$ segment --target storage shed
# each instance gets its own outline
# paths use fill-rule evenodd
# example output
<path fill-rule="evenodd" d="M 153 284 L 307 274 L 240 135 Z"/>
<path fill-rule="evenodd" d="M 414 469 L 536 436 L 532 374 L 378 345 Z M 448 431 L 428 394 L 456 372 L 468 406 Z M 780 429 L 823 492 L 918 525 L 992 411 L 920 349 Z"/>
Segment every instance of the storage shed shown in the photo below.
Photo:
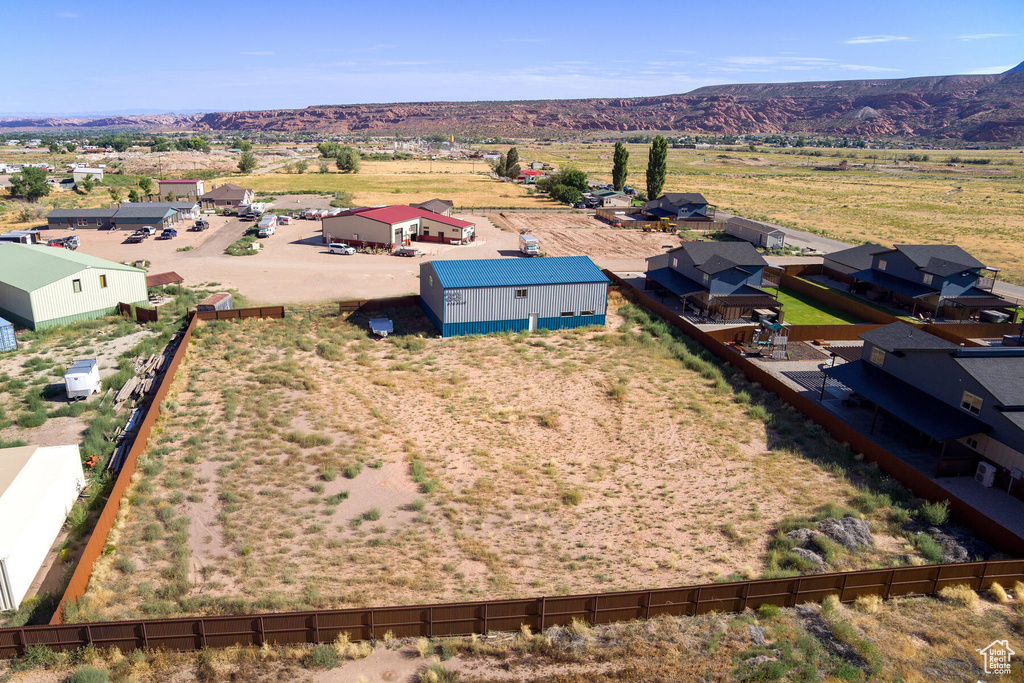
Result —
<path fill-rule="evenodd" d="M 44 562 L 85 482 L 78 445 L 47 447 L 29 446 L 0 449 L 0 523 L 0 611 L 14 610 L 19 607 Z"/>
<path fill-rule="evenodd" d="M 587 256 L 568 257 L 461 260 L 437 260 L 421 264 L 420 283 L 421 307 L 443 336 L 490 333 L 494 332 L 568 328 L 605 324 L 609 280 Z"/>
<path fill-rule="evenodd" d="M 148 302 L 145 270 L 84 254 L 79 251 L 13 243 L 0 243 L 0 315 L 17 324 L 34 330 L 69 324 L 76 321 L 97 318 L 115 313 L 119 303 L 144 304 Z"/>
<path fill-rule="evenodd" d="M 99 393 L 101 386 L 97 359 L 82 359 L 74 362 L 64 376 L 67 398 L 71 400 L 76 399 L 85 399 L 95 393 Z"/>
<path fill-rule="evenodd" d="M 197 310 L 202 311 L 229 310 L 233 308 L 233 301 L 230 293 L 226 292 L 219 292 L 209 296 L 197 305 Z"/>
<path fill-rule="evenodd" d="M 782 249 L 785 245 L 785 234 L 782 230 L 760 222 L 738 217 L 731 217 L 726 221 L 725 232 L 729 234 L 751 243 L 755 246 L 770 249 Z"/>
<path fill-rule="evenodd" d="M 13 324 L 5 319 L 0 318 L 0 353 L 11 351 L 17 349 L 17 342 L 15 336 Z"/>

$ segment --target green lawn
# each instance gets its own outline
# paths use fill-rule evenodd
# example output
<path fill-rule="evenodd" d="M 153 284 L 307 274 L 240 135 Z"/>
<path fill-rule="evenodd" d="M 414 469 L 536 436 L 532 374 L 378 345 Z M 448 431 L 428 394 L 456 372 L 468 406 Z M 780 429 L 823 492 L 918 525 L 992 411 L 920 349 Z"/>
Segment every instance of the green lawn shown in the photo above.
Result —
<path fill-rule="evenodd" d="M 860 318 L 819 302 L 808 296 L 783 287 L 778 294 L 778 300 L 784 304 L 784 321 L 792 325 L 809 325 L 852 324 L 866 322 Z"/>

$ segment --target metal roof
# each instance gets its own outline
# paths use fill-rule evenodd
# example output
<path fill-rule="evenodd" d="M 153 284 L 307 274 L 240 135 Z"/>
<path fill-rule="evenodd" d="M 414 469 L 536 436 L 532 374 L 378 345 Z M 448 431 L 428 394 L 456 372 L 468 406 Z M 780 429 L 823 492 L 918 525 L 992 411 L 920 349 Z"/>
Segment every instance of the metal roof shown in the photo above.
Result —
<path fill-rule="evenodd" d="M 860 336 L 861 339 L 888 352 L 912 350 L 951 351 L 959 348 L 957 344 L 947 341 L 904 322 L 895 322 L 866 332 Z"/>
<path fill-rule="evenodd" d="M 161 219 L 165 217 L 176 213 L 177 209 L 169 204 L 161 203 L 127 203 L 118 208 L 115 214 L 115 218 L 157 218 Z"/>
<path fill-rule="evenodd" d="M 753 231 L 768 236 L 779 234 L 786 234 L 778 228 L 752 220 L 734 216 L 728 219 L 725 223 L 734 225 L 744 229 Z"/>
<path fill-rule="evenodd" d="M 607 278 L 588 256 L 568 256 L 561 257 L 447 260 L 430 261 L 443 288 L 464 288 L 566 284 L 608 282 Z"/>
<path fill-rule="evenodd" d="M 942 401 L 904 381 L 898 379 L 862 360 L 859 360 L 823 370 L 824 374 L 839 381 L 848 388 L 875 403 L 882 409 L 930 437 L 940 442 L 989 431 L 989 426 L 975 417 Z"/>
<path fill-rule="evenodd" d="M 47 219 L 80 218 L 110 218 L 114 216 L 118 209 L 104 208 L 93 208 L 91 209 L 54 209 L 47 215 Z"/>
<path fill-rule="evenodd" d="M 183 282 L 183 277 L 173 271 L 169 271 L 169 272 L 147 275 L 146 281 L 147 287 L 163 286 L 164 285 Z"/>
<path fill-rule="evenodd" d="M 54 248 L 42 245 L 27 245 L 15 243 L 0 243 L 0 282 L 24 291 L 33 291 L 75 273 L 91 268 L 143 273 L 140 269 L 88 255 L 78 251 Z"/>

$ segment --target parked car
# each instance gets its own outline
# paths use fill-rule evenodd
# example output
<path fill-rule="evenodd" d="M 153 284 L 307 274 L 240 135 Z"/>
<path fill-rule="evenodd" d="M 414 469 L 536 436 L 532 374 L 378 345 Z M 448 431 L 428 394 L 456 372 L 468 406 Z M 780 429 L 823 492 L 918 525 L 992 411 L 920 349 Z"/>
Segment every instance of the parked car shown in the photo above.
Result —
<path fill-rule="evenodd" d="M 63 239 L 63 247 L 72 251 L 76 250 L 80 245 L 80 239 L 77 235 L 73 235 Z"/>
<path fill-rule="evenodd" d="M 393 251 L 393 255 L 405 257 L 413 257 L 423 255 L 418 249 L 406 247 L 402 247 Z"/>
<path fill-rule="evenodd" d="M 164 228 L 161 233 L 158 239 L 171 239 L 177 237 L 177 230 L 173 228 Z"/>
<path fill-rule="evenodd" d="M 130 235 L 125 239 L 125 243 L 130 244 L 134 244 L 143 242 L 148 236 L 145 232 L 137 231 Z"/>
<path fill-rule="evenodd" d="M 191 230 L 196 231 L 203 231 L 209 229 L 210 225 L 206 220 L 202 219 L 197 220 L 191 228 Z"/>
<path fill-rule="evenodd" d="M 234 210 L 232 208 L 228 207 L 223 209 L 222 214 L 224 216 L 230 216 L 234 214 Z"/>
<path fill-rule="evenodd" d="M 356 253 L 356 249 L 348 244 L 337 243 L 328 245 L 328 253 L 335 254 L 352 255 Z"/>
<path fill-rule="evenodd" d="M 152 236 L 156 234 L 156 229 L 152 226 L 144 226 L 136 231 L 142 233 L 143 233 L 147 236 Z"/>

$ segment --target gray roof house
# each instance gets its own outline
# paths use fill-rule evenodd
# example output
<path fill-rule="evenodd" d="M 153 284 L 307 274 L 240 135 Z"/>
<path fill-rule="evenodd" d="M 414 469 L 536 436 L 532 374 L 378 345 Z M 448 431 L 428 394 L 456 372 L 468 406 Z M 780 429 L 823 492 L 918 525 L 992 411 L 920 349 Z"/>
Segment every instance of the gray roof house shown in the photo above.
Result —
<path fill-rule="evenodd" d="M 651 219 L 658 220 L 663 218 L 675 220 L 712 220 L 715 215 L 715 207 L 710 205 L 701 193 L 667 193 L 658 198 L 647 202 L 642 207 L 642 213 Z"/>
<path fill-rule="evenodd" d="M 975 475 L 982 460 L 996 470 L 993 485 L 1024 500 L 1024 482 L 1019 476 L 1024 469 L 1024 347 L 961 347 L 902 322 L 896 322 L 860 335 L 864 342 L 861 359 L 826 369 L 825 374 L 871 402 L 882 415 L 881 420 L 890 431 L 918 433 L 935 443 L 937 476 Z"/>
<path fill-rule="evenodd" d="M 830 253 L 824 256 L 823 263 L 825 268 L 840 274 L 848 274 L 870 268 L 874 254 L 888 250 L 884 246 L 872 243 L 868 243 L 858 246 Z"/>
<path fill-rule="evenodd" d="M 450 217 L 453 212 L 454 205 L 453 201 L 436 198 L 421 203 L 411 204 L 409 205 L 415 208 L 418 208 L 438 214 Z"/>
<path fill-rule="evenodd" d="M 733 320 L 751 316 L 755 310 L 766 309 L 781 317 L 781 304 L 762 288 L 764 268 L 769 264 L 748 242 L 685 242 L 681 246 L 666 253 L 648 259 L 645 288 L 679 297 L 684 308 L 690 306 L 717 320 Z"/>
<path fill-rule="evenodd" d="M 54 209 L 47 216 L 48 227 L 52 229 L 89 228 L 99 229 L 104 228 L 109 228 L 113 226 L 113 218 L 118 209 L 106 208 L 96 209 Z"/>
<path fill-rule="evenodd" d="M 995 269 L 989 268 L 961 248 L 955 245 L 896 245 L 892 248 L 871 253 L 871 267 L 850 273 L 852 291 L 864 294 L 875 301 L 886 301 L 909 310 L 911 315 L 924 314 L 960 320 L 976 318 L 984 311 L 986 315 L 998 315 L 988 311 L 1004 311 L 1007 318 L 1016 308 L 1008 301 L 992 293 Z M 982 270 L 991 271 L 993 277 L 982 277 Z"/>
<path fill-rule="evenodd" d="M 178 210 L 168 203 L 127 203 L 118 208 L 113 219 L 115 226 L 119 228 L 133 228 L 140 226 L 149 225 L 155 227 L 169 227 L 178 222 L 179 218 Z"/>

